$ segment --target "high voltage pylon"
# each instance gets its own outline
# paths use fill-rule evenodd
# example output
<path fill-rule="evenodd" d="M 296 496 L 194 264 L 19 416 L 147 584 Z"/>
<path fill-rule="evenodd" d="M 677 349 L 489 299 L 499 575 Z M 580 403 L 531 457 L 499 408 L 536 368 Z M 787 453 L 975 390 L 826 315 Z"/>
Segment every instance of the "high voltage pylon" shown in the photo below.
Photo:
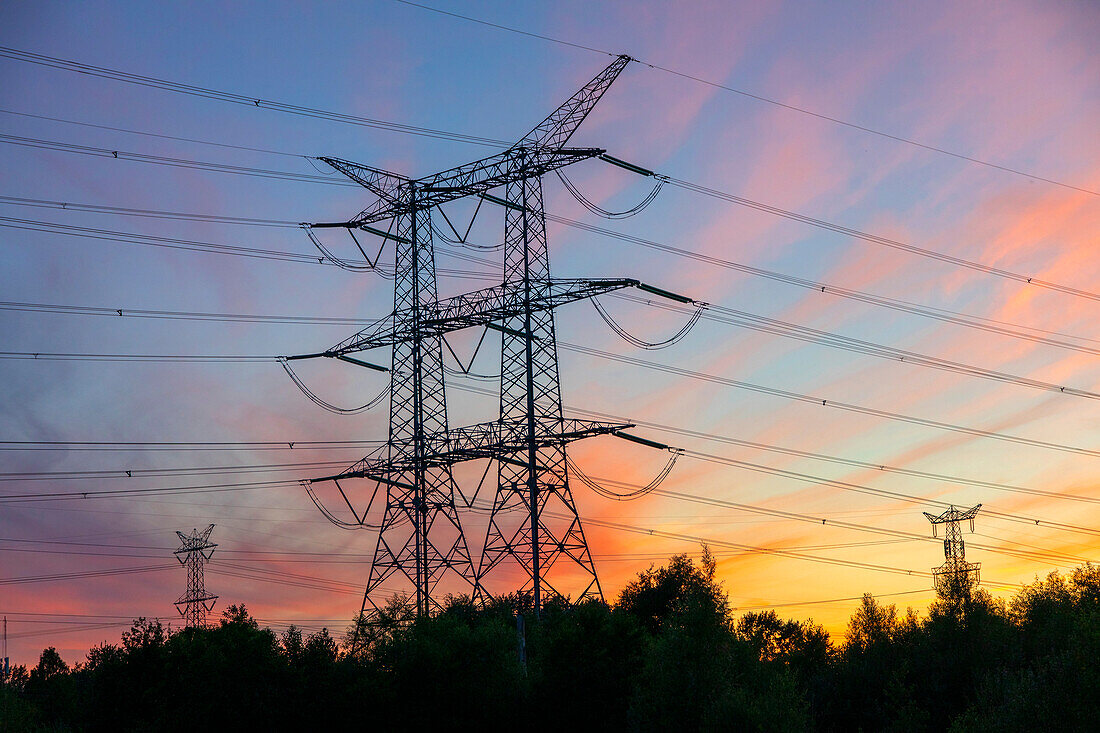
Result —
<path fill-rule="evenodd" d="M 180 531 L 176 532 L 182 544 L 174 553 L 181 565 L 187 565 L 188 581 L 187 591 L 175 604 L 185 622 L 185 626 L 189 628 L 206 626 L 207 613 L 212 610 L 218 596 L 210 594 L 206 591 L 204 583 L 204 565 L 211 559 L 216 543 L 210 543 L 209 538 L 214 528 L 214 524 L 210 524 L 205 530 L 194 529 L 189 536 Z"/>
<path fill-rule="evenodd" d="M 332 157 L 322 159 L 375 194 L 378 200 L 349 222 L 306 226 L 356 229 L 380 236 L 395 245 L 394 313 L 324 352 L 287 359 L 327 357 L 380 369 L 349 354 L 392 345 L 389 438 L 387 445 L 338 474 L 304 482 L 317 504 L 331 520 L 344 526 L 366 526 L 366 509 L 359 512 L 338 482 L 361 477 L 375 482 L 368 510 L 381 486 L 386 487 L 386 504 L 364 597 L 363 612 L 381 610 L 375 592 L 391 577 L 402 576 L 413 585 L 417 615 L 427 614 L 439 605 L 432 593 L 449 571 L 476 596 L 485 597 L 484 579 L 505 560 L 514 560 L 528 577 L 518 590 L 528 595 L 537 613 L 545 591 L 562 595 L 569 591 L 548 576 L 580 575 L 573 597 L 601 596 L 599 582 L 568 481 L 564 449 L 568 442 L 630 428 L 630 424 L 565 419 L 562 411 L 553 310 L 561 305 L 627 287 L 642 287 L 654 294 L 680 298 L 630 279 L 551 279 L 540 176 L 598 155 L 617 164 L 599 148 L 566 148 L 566 143 L 630 59 L 621 55 L 522 139 L 502 153 L 423 178 L 414 179 Z M 435 278 L 431 209 L 472 195 L 505 208 L 504 266 L 502 284 L 439 301 Z M 500 419 L 461 428 L 448 428 L 441 343 L 447 333 L 473 327 L 497 330 L 502 336 Z M 475 567 L 459 520 L 452 466 L 478 458 L 497 461 L 498 483 L 480 564 Z M 357 521 L 341 522 L 319 502 L 310 485 L 332 480 Z M 504 198 L 488 193 L 503 186 Z M 371 226 L 390 221 L 389 231 Z"/>
<path fill-rule="evenodd" d="M 969 598 L 972 590 L 980 581 L 980 563 L 973 563 L 965 561 L 965 549 L 960 523 L 969 520 L 971 532 L 974 531 L 975 517 L 982 505 L 978 504 L 966 510 L 959 510 L 952 505 L 938 516 L 923 512 L 932 525 L 934 538 L 937 534 L 937 525 L 945 525 L 944 553 L 946 563 L 933 569 L 934 583 L 938 595 L 942 598 L 950 600 L 957 600 Z"/>

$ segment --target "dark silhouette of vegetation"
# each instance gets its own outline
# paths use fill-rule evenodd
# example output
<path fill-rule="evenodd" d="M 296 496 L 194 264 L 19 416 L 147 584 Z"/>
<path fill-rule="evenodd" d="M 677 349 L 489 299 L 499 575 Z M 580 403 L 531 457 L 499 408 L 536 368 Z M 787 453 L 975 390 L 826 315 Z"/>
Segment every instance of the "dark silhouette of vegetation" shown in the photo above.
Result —
<path fill-rule="evenodd" d="M 179 630 L 138 618 L 117 644 L 100 644 L 72 668 L 49 646 L 32 669 L 16 666 L 0 684 L 0 731 L 184 730 L 200 725 L 221 729 L 327 729 L 354 723 L 385 730 L 530 727 L 538 729 L 832 731 L 1096 731 L 1100 710 L 1100 568 L 1086 565 L 1065 576 L 1053 572 L 1002 603 L 983 591 L 959 589 L 936 602 L 923 617 L 865 597 L 851 617 L 845 638 L 835 644 L 818 624 L 783 619 L 771 611 L 734 615 L 715 575 L 714 559 L 706 551 L 700 563 L 675 555 L 666 566 L 642 571 L 614 603 L 549 601 L 537 621 L 524 596 L 501 597 L 480 608 L 464 597 L 448 598 L 441 613 L 414 623 L 396 598 L 376 625 L 359 627 L 361 643 L 352 646 L 355 624 L 339 640 L 326 630 L 308 634 L 292 626 L 280 635 L 259 626 L 242 604 L 229 606 L 215 627 Z M 517 615 L 523 615 L 526 659 L 521 658 Z"/>

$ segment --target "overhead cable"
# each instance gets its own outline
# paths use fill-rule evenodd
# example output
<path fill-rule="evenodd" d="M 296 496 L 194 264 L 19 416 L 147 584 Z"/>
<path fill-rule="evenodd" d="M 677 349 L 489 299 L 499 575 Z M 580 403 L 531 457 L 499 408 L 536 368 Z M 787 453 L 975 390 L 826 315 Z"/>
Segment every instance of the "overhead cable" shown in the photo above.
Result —
<path fill-rule="evenodd" d="M 0 57 L 117 81 L 251 107 L 278 111 L 296 115 L 385 130 L 434 138 L 494 147 L 507 146 L 509 142 L 482 137 L 352 115 L 270 100 L 187 84 L 59 58 L 6 47 L 0 47 Z"/>
<path fill-rule="evenodd" d="M 573 352 L 733 388 L 741 389 L 870 416 L 1035 447 L 1100 458 L 1100 450 L 1096 450 L 938 421 L 840 401 L 817 397 L 782 389 L 647 361 L 558 340 L 559 347 Z M 241 355 L 174 355 L 152 354 L 112 354 L 0 351 L 0 359 L 96 361 L 111 362 L 184 362 L 214 363 L 253 362 L 278 362 L 279 356 Z"/>
<path fill-rule="evenodd" d="M 947 263 L 1024 284 L 1033 285 L 1065 294 L 1100 302 L 1100 293 L 1085 290 L 1018 273 L 978 262 L 909 244 L 903 242 L 755 201 L 684 180 L 669 177 L 670 184 L 692 192 L 750 208 L 864 241 Z"/>
<path fill-rule="evenodd" d="M 820 398 L 792 391 L 752 383 L 642 360 L 560 341 L 557 346 L 574 352 L 698 380 L 798 401 L 871 416 L 973 435 L 1037 447 L 1095 457 L 1100 457 L 1100 450 L 1095 450 L 969 427 L 872 408 L 845 402 Z"/>
<path fill-rule="evenodd" d="M 648 350 L 656 350 L 670 347 L 678 343 L 695 327 L 707 306 L 706 304 L 698 304 L 683 327 L 671 336 L 661 341 L 647 341 L 635 336 L 624 329 L 607 311 L 597 297 L 592 297 L 591 302 L 603 321 L 619 336 L 636 347 Z"/>
<path fill-rule="evenodd" d="M 947 156 L 1076 191 L 1100 196 L 1100 192 L 1070 184 L 978 158 L 879 130 L 801 107 L 671 68 L 639 59 L 633 59 L 639 63 L 650 68 L 682 78 L 838 125 Z M 393 0 L 402 4 L 509 32 L 558 44 L 601 54 L 615 56 L 613 52 L 493 22 L 409 0 Z"/>
<path fill-rule="evenodd" d="M 654 201 L 667 179 L 663 176 L 657 176 L 655 184 L 649 193 L 637 204 L 629 209 L 618 212 L 613 212 L 603 208 L 587 198 L 567 176 L 561 168 L 555 172 L 571 195 L 586 209 L 590 212 L 605 219 L 614 220 L 628 218 L 642 211 Z"/>
<path fill-rule="evenodd" d="M 286 358 L 278 358 L 279 362 L 285 371 L 301 392 L 315 404 L 330 412 L 343 415 L 353 415 L 369 410 L 381 403 L 390 393 L 390 385 L 387 383 L 378 394 L 366 403 L 358 407 L 352 408 L 343 408 L 335 406 L 316 395 L 301 379 L 290 366 Z"/>
<path fill-rule="evenodd" d="M 869 304 L 982 331 L 1100 356 L 1100 349 L 1065 339 L 1100 343 L 1100 340 L 965 314 L 838 287 L 781 273 L 753 267 L 591 225 L 548 213 L 547 219 L 564 225 L 723 268 Z M 300 227 L 294 221 L 220 216 L 159 210 L 137 209 L 6 196 L 0 196 L 0 203 L 140 217 L 188 220 L 276 227 Z M 465 257 L 444 250 L 443 254 L 486 264 L 477 258 Z M 484 246 L 474 245 L 476 249 L 497 249 L 500 245 Z M 306 255 L 300 255 L 307 261 L 320 260 Z M 46 226 L 61 226 L 43 222 L 34 223 Z M 115 233 L 124 236 L 146 236 L 133 234 Z M 458 243 L 457 239 L 446 238 L 447 242 Z M 612 297 L 629 297 L 614 293 Z"/>

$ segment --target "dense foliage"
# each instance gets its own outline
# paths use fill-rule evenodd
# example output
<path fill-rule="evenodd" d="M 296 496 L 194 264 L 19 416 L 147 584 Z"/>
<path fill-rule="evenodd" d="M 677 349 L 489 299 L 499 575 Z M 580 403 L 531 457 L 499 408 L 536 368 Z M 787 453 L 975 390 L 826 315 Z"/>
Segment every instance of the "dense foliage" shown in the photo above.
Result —
<path fill-rule="evenodd" d="M 351 633 L 338 641 L 325 630 L 305 636 L 293 627 L 281 635 L 259 627 L 243 606 L 229 606 L 216 628 L 172 630 L 140 618 L 117 644 L 93 647 L 85 661 L 70 668 L 51 646 L 33 669 L 16 667 L 0 687 L 0 730 L 180 730 L 197 727 L 220 729 L 324 729 L 353 721 L 368 728 L 407 730 L 482 726 L 492 730 L 521 725 L 538 729 L 674 730 L 971 731 L 1095 730 L 1100 712 L 1100 568 L 1085 565 L 1066 577 L 1056 573 L 1027 587 L 1005 604 L 978 590 L 971 598 L 941 598 L 924 618 L 879 604 L 868 594 L 851 618 L 845 640 L 835 645 L 818 624 L 780 619 L 773 611 L 733 615 L 708 553 L 700 564 L 678 555 L 665 566 L 646 570 L 624 589 L 616 603 L 548 604 L 537 622 L 521 598 L 500 598 L 482 609 L 463 598 L 450 599 L 440 615 L 413 624 L 396 601 L 381 623 L 361 628 L 367 642 L 350 651 Z M 516 615 L 523 615 L 522 646 Z"/>

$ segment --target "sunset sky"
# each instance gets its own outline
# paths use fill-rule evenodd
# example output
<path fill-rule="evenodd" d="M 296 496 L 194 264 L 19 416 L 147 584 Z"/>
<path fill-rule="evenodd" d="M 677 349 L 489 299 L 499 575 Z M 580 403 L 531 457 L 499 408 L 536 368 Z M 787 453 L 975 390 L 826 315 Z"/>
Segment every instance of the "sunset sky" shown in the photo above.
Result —
<path fill-rule="evenodd" d="M 556 277 L 631 277 L 714 305 L 681 343 L 644 352 L 619 338 L 586 302 L 556 313 L 565 412 L 587 410 L 640 424 L 633 432 L 687 450 L 659 491 L 630 502 L 605 500 L 578 481 L 572 485 L 607 599 L 648 565 L 710 542 L 733 607 L 817 620 L 838 635 L 862 592 L 923 611 L 934 596 L 927 573 L 944 559 L 923 512 L 983 504 L 966 550 L 993 595 L 1009 596 L 1020 583 L 1100 557 L 1100 7 L 1090 2 L 814 3 L 810 2 L 464 3 L 447 9 L 560 43 L 390 0 L 357 3 L 6 3 L 0 6 L 0 491 L 0 615 L 7 615 L 11 661 L 30 664 L 51 644 L 72 664 L 97 642 L 116 639 L 136 615 L 172 620 L 187 577 L 173 558 L 177 531 L 216 524 L 206 584 L 224 606 L 241 601 L 266 626 L 343 629 L 359 608 L 375 536 L 330 525 L 293 480 L 333 472 L 366 454 L 368 445 L 313 450 L 288 443 L 385 440 L 386 407 L 341 417 L 310 404 L 273 359 L 215 362 L 25 359 L 24 354 L 277 356 L 321 351 L 356 331 L 357 324 L 294 324 L 293 319 L 375 319 L 392 309 L 392 280 L 312 263 L 196 251 L 196 242 L 315 255 L 300 228 L 210 221 L 210 216 L 290 223 L 346 220 L 370 203 L 370 195 L 305 156 L 333 155 L 417 177 L 485 156 L 503 147 L 400 132 L 387 123 L 505 141 L 518 139 L 621 52 L 634 58 L 572 140 L 675 179 L 637 216 L 608 222 L 586 211 L 552 174 L 544 180 L 548 214 L 634 238 L 634 242 L 553 221 L 547 226 Z M 607 436 L 572 446 L 571 456 L 589 476 L 646 485 L 668 456 Z M 386 386 L 386 375 L 328 361 L 303 363 L 298 374 L 325 401 L 360 406 Z M 570 179 L 593 201 L 613 211 L 631 208 L 654 182 L 594 160 L 569 168 Z M 657 342 L 678 330 L 689 315 L 607 296 L 601 303 L 630 334 Z M 436 244 L 442 296 L 491 285 L 491 267 L 462 258 L 500 255 Z M 17 51 L 241 95 L 242 104 L 81 73 Z M 456 378 L 447 384 L 453 426 L 493 419 L 496 400 L 460 388 L 494 389 L 496 383 Z M 279 111 L 270 102 L 383 121 L 374 127 Z M 224 173 L 178 160 L 290 173 L 280 178 Z M 479 242 L 500 241 L 499 210 L 474 227 Z M 485 533 L 484 514 L 462 515 L 476 556 Z M 499 340 L 488 339 L 473 371 L 498 369 Z M 327 231 L 324 241 L 348 258 L 357 250 L 344 234 Z M 96 491 L 213 487 L 108 498 Z M 674 185 L 678 180 L 728 194 L 739 204 Z M 222 315 L 143 318 L 135 310 Z M 205 221 L 140 215 L 150 211 L 200 214 Z M 243 322 L 225 315 L 287 316 L 278 322 Z M 205 443 L 219 446 L 122 446 L 118 443 Z M 474 346 L 466 333 L 451 342 L 465 356 Z M 814 560 L 745 550 L 786 549 Z M 75 490 L 89 498 L 41 497 Z"/>

